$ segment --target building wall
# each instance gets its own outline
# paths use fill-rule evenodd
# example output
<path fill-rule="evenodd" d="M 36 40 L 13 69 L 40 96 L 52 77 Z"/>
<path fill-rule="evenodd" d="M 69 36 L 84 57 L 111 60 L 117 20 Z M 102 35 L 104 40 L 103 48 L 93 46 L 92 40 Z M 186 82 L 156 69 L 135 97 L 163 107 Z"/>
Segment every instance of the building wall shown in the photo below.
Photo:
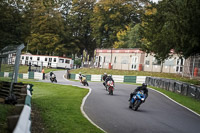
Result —
<path fill-rule="evenodd" d="M 108 50 L 106 51 L 107 50 L 103 51 L 97 52 L 96 61 L 96 66 L 102 68 L 109 68 L 110 61 L 113 69 L 128 70 L 138 70 L 138 67 L 141 62 L 144 61 L 144 56 L 145 54 L 140 51 L 140 52 L 129 51 L 127 50 L 123 52 L 122 52 L 119 50 L 112 51 L 112 52 Z M 111 58 L 112 56 L 112 60 Z M 138 59 L 135 59 L 136 58 Z"/>
<path fill-rule="evenodd" d="M 156 72 L 161 72 L 161 64 L 157 61 L 153 55 L 148 55 L 138 49 L 127 49 L 113 50 L 111 53 L 111 50 L 105 49 L 101 50 L 97 50 L 97 54 L 95 65 L 97 67 L 104 68 L 108 69 L 111 57 L 112 55 L 112 67 L 113 69 L 128 70 L 139 70 L 139 66 L 142 65 L 142 69 L 143 71 Z M 162 72 L 167 73 L 182 73 L 184 68 L 183 68 L 185 61 L 185 60 L 178 57 L 179 56 L 175 54 L 170 58 L 168 59 L 163 63 Z M 101 58 L 100 60 L 98 59 Z"/>
<path fill-rule="evenodd" d="M 73 60 L 71 58 L 67 58 L 55 56 L 50 56 L 34 55 L 27 55 L 29 54 L 25 55 L 26 54 L 22 55 L 21 56 L 20 61 L 21 59 L 21 64 L 25 65 L 29 65 L 30 62 L 32 66 L 33 65 L 42 66 L 49 67 L 58 68 L 56 67 L 65 68 L 71 68 L 73 64 Z"/>

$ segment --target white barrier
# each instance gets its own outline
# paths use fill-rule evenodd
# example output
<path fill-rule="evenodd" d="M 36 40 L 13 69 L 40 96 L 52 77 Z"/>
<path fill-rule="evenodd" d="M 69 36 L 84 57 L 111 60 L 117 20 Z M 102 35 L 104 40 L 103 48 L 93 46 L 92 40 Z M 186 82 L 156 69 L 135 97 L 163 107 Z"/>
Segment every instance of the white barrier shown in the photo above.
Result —
<path fill-rule="evenodd" d="M 43 73 L 35 72 L 34 75 L 34 79 L 38 79 L 42 80 L 43 78 Z"/>
<path fill-rule="evenodd" d="M 79 80 L 79 74 L 75 74 L 75 80 Z"/>
<path fill-rule="evenodd" d="M 136 83 L 145 83 L 146 76 L 136 76 Z"/>
<path fill-rule="evenodd" d="M 28 74 L 23 74 L 23 79 L 28 79 Z"/>
<path fill-rule="evenodd" d="M 30 133 L 31 122 L 30 119 L 31 111 L 31 107 L 30 107 L 26 105 L 24 105 L 24 107 L 21 113 L 18 121 L 13 133 Z"/>
<path fill-rule="evenodd" d="M 116 82 L 123 82 L 124 80 L 124 76 L 118 75 L 112 75 L 113 80 Z"/>
<path fill-rule="evenodd" d="M 9 77 L 9 72 L 4 72 L 4 77 Z"/>
<path fill-rule="evenodd" d="M 91 81 L 101 81 L 101 75 L 91 75 Z"/>

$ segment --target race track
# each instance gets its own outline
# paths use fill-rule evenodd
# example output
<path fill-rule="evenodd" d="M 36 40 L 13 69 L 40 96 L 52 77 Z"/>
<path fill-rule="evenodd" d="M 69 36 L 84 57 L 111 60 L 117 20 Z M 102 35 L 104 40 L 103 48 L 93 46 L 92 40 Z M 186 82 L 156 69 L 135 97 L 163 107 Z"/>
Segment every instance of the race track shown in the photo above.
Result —
<path fill-rule="evenodd" d="M 109 133 L 170 133 L 196 133 L 200 132 L 200 117 L 197 115 L 177 104 L 167 98 L 159 93 L 150 89 L 149 90 L 149 96 L 144 104 L 141 105 L 138 111 L 134 111 L 128 108 L 129 104 L 128 100 L 130 93 L 138 86 L 116 83 L 116 84 L 113 96 L 109 95 L 105 88 L 102 84 L 102 82 L 89 82 L 89 86 L 92 90 L 91 94 L 87 98 L 83 107 L 84 111 L 91 120 L 105 131 Z M 63 78 L 64 70 L 55 72 L 58 80 L 58 84 L 65 84 L 78 85 L 83 86 L 79 82 L 69 81 Z M 50 82 L 49 80 L 45 82 Z"/>

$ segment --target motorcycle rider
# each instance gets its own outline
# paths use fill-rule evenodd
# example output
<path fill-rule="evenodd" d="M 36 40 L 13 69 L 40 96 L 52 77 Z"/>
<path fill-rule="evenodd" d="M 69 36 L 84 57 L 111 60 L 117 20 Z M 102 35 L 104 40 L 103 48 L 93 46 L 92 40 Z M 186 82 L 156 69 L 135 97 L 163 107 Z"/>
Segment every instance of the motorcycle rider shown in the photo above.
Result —
<path fill-rule="evenodd" d="M 53 74 L 53 73 L 51 70 L 50 75 L 51 78 Z"/>
<path fill-rule="evenodd" d="M 102 78 L 104 82 L 103 83 L 104 87 L 106 85 L 105 81 L 107 77 L 107 73 L 104 73 L 103 78 Z"/>
<path fill-rule="evenodd" d="M 79 72 L 79 77 L 81 83 L 82 81 L 82 74 L 83 73 Z"/>
<path fill-rule="evenodd" d="M 51 81 L 55 79 L 56 81 L 56 76 L 51 70 L 50 75 L 50 79 Z"/>
<path fill-rule="evenodd" d="M 147 84 L 143 83 L 142 86 L 138 86 L 134 91 L 134 92 L 130 94 L 129 102 L 133 97 L 133 96 L 137 94 L 138 91 L 143 90 L 144 91 L 145 99 L 146 100 L 147 96 L 148 98 L 148 93 Z M 144 102 L 145 102 L 145 101 L 144 101 Z"/>
<path fill-rule="evenodd" d="M 108 81 L 113 81 L 113 85 L 114 83 L 114 81 L 111 75 L 109 74 L 105 80 L 105 84 L 107 84 Z"/>

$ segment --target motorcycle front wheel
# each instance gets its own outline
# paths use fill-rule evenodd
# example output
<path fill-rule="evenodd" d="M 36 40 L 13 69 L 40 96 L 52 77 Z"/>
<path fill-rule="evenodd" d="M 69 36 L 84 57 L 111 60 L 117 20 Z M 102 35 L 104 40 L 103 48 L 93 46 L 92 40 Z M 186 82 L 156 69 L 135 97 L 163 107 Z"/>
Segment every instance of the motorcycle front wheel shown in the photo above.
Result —
<path fill-rule="evenodd" d="M 141 101 L 140 100 L 136 100 L 133 106 L 133 110 L 136 111 L 137 111 L 141 103 Z"/>

